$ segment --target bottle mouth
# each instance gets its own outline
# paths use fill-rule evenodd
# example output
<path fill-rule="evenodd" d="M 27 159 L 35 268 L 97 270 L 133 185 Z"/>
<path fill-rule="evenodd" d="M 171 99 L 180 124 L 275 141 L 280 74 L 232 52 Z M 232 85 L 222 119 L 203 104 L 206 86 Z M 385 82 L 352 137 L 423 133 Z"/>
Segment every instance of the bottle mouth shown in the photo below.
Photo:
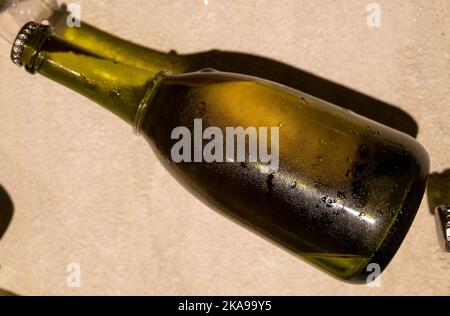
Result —
<path fill-rule="evenodd" d="M 18 66 L 22 66 L 22 56 L 25 44 L 34 34 L 39 28 L 39 24 L 32 22 L 27 22 L 22 28 L 17 35 L 13 43 L 11 51 L 11 61 Z"/>

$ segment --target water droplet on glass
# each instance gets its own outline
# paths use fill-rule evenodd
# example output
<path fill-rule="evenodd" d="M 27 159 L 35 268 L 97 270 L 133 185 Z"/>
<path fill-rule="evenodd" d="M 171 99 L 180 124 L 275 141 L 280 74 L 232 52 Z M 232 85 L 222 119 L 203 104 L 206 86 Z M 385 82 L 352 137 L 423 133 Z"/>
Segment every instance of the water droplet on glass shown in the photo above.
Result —
<path fill-rule="evenodd" d="M 322 202 L 326 204 L 327 207 L 332 207 L 335 202 L 336 204 L 336 200 L 328 196 L 323 196 L 321 199 Z"/>

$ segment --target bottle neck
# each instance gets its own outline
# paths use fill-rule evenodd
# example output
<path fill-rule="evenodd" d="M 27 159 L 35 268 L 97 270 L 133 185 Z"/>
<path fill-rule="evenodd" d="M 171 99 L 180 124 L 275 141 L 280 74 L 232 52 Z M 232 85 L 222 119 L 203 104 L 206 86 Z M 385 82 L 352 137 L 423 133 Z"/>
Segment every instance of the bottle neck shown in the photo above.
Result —
<path fill-rule="evenodd" d="M 68 14 L 64 5 L 60 9 L 55 11 L 52 16 L 48 19 L 58 37 L 75 44 L 79 47 L 94 53 L 104 58 L 117 61 L 124 64 L 153 71 L 165 70 L 174 73 L 181 73 L 186 72 L 187 66 L 182 55 L 178 55 L 173 51 L 166 53 L 145 47 L 120 38 L 97 28 L 82 20 L 81 27 L 69 27 L 67 23 Z"/>
<path fill-rule="evenodd" d="M 126 65 L 98 56 L 54 35 L 51 27 L 40 25 L 24 40 L 20 61 L 30 73 L 38 73 L 71 89 L 101 105 L 129 123 L 135 125 L 137 132 L 150 100 L 164 75 L 157 72 Z"/>

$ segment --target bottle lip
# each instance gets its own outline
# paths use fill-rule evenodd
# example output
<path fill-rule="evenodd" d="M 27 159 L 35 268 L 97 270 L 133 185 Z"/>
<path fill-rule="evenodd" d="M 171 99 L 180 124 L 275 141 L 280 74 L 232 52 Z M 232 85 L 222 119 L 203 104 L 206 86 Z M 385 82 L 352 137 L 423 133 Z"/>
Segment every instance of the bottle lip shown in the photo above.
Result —
<path fill-rule="evenodd" d="M 13 43 L 11 51 L 11 61 L 18 66 L 22 66 L 22 56 L 24 47 L 27 42 L 36 32 L 39 28 L 40 24 L 30 21 L 23 26 L 17 35 Z"/>
<path fill-rule="evenodd" d="M 14 40 L 10 55 L 12 62 L 20 67 L 22 64 L 29 73 L 34 74 L 36 70 L 37 61 L 39 60 L 40 53 L 47 40 L 52 33 L 52 29 L 50 26 L 33 22 L 27 22 L 21 29 Z"/>

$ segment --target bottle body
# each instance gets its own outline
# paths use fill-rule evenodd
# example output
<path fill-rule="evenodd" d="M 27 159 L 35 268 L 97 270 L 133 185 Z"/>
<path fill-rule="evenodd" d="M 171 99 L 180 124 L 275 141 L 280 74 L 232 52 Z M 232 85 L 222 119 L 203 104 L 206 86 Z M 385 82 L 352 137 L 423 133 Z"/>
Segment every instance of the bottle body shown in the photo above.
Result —
<path fill-rule="evenodd" d="M 80 93 L 108 109 L 136 128 L 149 142 L 165 166 L 192 192 L 221 213 L 257 232 L 339 278 L 354 281 L 364 280 L 368 263 L 376 263 L 383 269 L 398 249 L 416 213 L 422 197 L 429 168 L 428 156 L 420 144 L 407 135 L 298 91 L 275 83 L 252 77 L 209 70 L 185 74 L 173 75 L 118 62 L 93 53 L 54 36 L 49 27 L 39 26 L 25 33 L 27 40 L 21 50 L 21 62 L 29 72 L 41 74 Z M 259 140 L 263 131 L 270 131 L 270 136 L 265 144 L 273 159 L 276 150 L 276 165 L 268 165 L 268 160 L 250 159 L 251 144 L 262 146 L 265 142 L 252 143 L 250 135 L 253 128 Z M 238 149 L 232 146 L 236 155 L 228 155 L 227 134 L 229 128 L 248 131 L 242 140 L 244 147 L 244 160 L 238 159 Z M 187 143 L 185 160 L 174 159 L 174 148 L 180 140 L 173 136 L 179 128 L 194 134 Z M 204 154 L 213 137 L 204 133 L 210 127 L 223 136 L 211 152 L 217 158 L 221 152 L 223 160 L 205 161 Z M 275 145 L 272 136 L 275 130 L 278 137 Z"/>
<path fill-rule="evenodd" d="M 366 280 L 368 263 L 377 263 L 383 269 L 397 250 L 413 219 L 422 197 L 428 172 L 428 157 L 425 151 L 415 140 L 404 134 L 300 92 L 266 81 L 246 76 L 216 72 L 200 72 L 189 74 L 167 76 L 161 84 L 150 105 L 141 132 L 155 149 L 164 165 L 195 194 L 226 216 L 239 222 L 340 278 L 355 281 Z M 220 128 L 225 136 L 227 127 L 279 127 L 279 168 L 275 171 L 268 170 L 261 162 L 250 162 L 247 155 L 245 162 L 233 161 L 236 157 L 227 157 L 221 162 L 173 162 L 173 148 L 177 141 L 170 136 L 179 125 L 195 131 L 194 120 L 202 119 L 203 131 L 212 126 Z M 202 149 L 208 144 L 209 139 L 202 139 Z M 249 138 L 246 138 L 246 148 L 250 148 Z M 224 140 L 222 152 L 226 151 Z M 192 140 L 193 151 L 196 146 Z"/>

